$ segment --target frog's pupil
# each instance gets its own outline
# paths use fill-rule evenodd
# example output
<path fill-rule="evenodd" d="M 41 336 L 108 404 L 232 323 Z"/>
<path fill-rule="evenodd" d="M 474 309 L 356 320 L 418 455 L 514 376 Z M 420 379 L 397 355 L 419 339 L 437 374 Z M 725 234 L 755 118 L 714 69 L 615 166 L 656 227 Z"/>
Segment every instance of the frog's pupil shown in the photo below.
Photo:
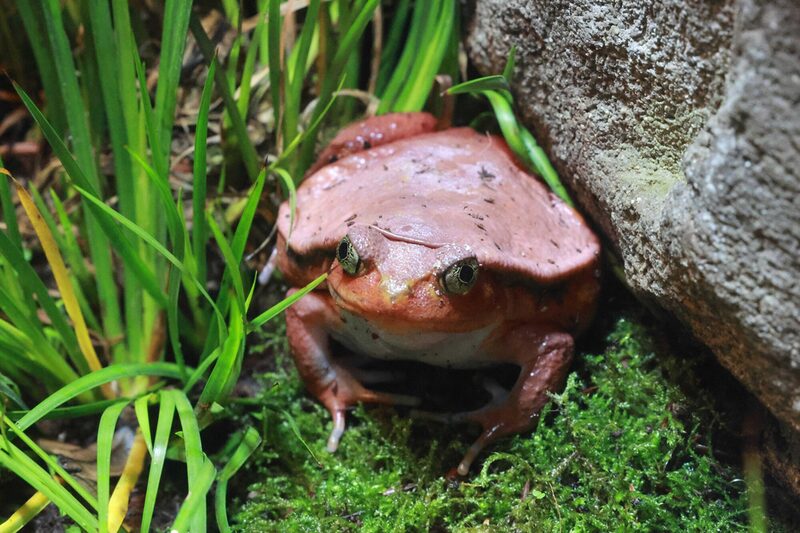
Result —
<path fill-rule="evenodd" d="M 342 241 L 339 245 L 337 251 L 338 260 L 343 261 L 346 259 L 348 252 L 348 243 L 344 241 Z"/>
<path fill-rule="evenodd" d="M 459 279 L 462 283 L 467 284 L 471 282 L 473 278 L 474 274 L 474 269 L 469 265 L 462 265 L 459 271 L 458 276 Z"/>

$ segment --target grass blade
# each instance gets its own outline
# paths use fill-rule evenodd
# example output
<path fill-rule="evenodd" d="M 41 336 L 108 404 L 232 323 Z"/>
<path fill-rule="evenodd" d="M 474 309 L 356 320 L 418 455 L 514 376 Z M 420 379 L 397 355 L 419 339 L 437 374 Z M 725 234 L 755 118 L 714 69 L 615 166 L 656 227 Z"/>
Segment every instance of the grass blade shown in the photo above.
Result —
<path fill-rule="evenodd" d="M 194 484 L 190 485 L 190 491 L 183 503 L 170 530 L 173 533 L 181 533 L 189 531 L 191 522 L 191 531 L 205 531 L 205 528 L 201 529 L 196 529 L 196 522 L 201 518 L 205 523 L 205 498 L 210 489 L 215 477 L 216 471 L 210 460 L 204 454 L 203 459 L 204 460 L 198 473 Z"/>
<path fill-rule="evenodd" d="M 203 452 L 198 422 L 189 400 L 181 390 L 169 390 L 161 394 L 172 394 L 180 421 L 186 459 L 189 491 L 187 498 L 178 514 L 176 524 L 181 517 L 181 512 L 188 508 L 192 518 L 186 517 L 186 519 L 191 521 L 193 531 L 206 531 L 206 511 L 205 496 L 208 491 L 213 480 L 214 468 Z M 209 475 L 208 468 L 211 468 L 212 481 L 206 481 L 206 476 Z M 173 525 L 173 530 L 177 527 Z"/>
<path fill-rule="evenodd" d="M 284 107 L 281 97 L 281 84 L 282 74 L 280 36 L 281 36 L 281 25 L 280 0 L 268 0 L 268 47 L 270 90 L 272 98 L 272 105 L 274 112 L 275 131 L 278 132 L 282 130 L 281 126 L 282 114 Z"/>
<path fill-rule="evenodd" d="M 51 233 L 27 192 L 21 185 L 17 184 L 16 188 L 18 196 L 35 230 L 46 256 L 67 312 L 73 323 L 77 340 L 89 368 L 93 371 L 99 370 L 101 365 L 93 345 L 65 265 Z M 102 390 L 106 398 L 112 398 L 114 393 L 110 386 L 104 386 Z"/>
<path fill-rule="evenodd" d="M 299 290 L 267 310 L 260 314 L 249 323 L 248 330 L 253 331 L 282 312 L 302 297 L 315 288 L 327 278 L 327 273 L 324 273 L 303 288 Z"/>
<path fill-rule="evenodd" d="M 222 345 L 219 357 L 203 390 L 198 401 L 198 406 L 204 410 L 214 402 L 222 400 L 226 397 L 237 381 L 244 353 L 244 335 L 243 308 L 236 305 L 230 307 L 230 316 L 229 333 Z"/>
<path fill-rule="evenodd" d="M 152 447 L 152 439 L 149 416 L 147 411 L 150 400 L 158 395 L 148 393 L 141 396 L 134 401 L 134 408 L 138 424 L 149 452 L 152 456 L 153 452 Z"/>
<path fill-rule="evenodd" d="M 5 533 L 13 533 L 21 529 L 34 518 L 51 503 L 48 497 L 43 492 L 37 492 L 32 496 L 4 522 L 0 524 L 0 532 Z"/>
<path fill-rule="evenodd" d="M 147 449 L 144 440 L 140 431 L 137 431 L 129 455 L 122 473 L 109 502 L 109 518 L 108 527 L 110 531 L 118 531 L 121 527 L 128 510 L 130 495 L 137 483 L 143 467 Z"/>
<path fill-rule="evenodd" d="M 196 264 L 196 277 L 201 284 L 206 285 L 206 249 L 208 238 L 208 230 L 205 217 L 205 205 L 207 193 L 207 175 L 206 147 L 208 124 L 208 118 L 214 78 L 217 66 L 217 60 L 215 55 L 210 64 L 205 83 L 202 91 L 195 132 L 195 144 L 193 170 L 193 183 L 192 198 L 193 202 L 192 231 L 192 240 L 193 254 Z"/>
<path fill-rule="evenodd" d="M 227 483 L 244 464 L 253 452 L 257 449 L 261 442 L 261 438 L 258 432 L 253 427 L 248 427 L 239 445 L 231 457 L 217 476 L 217 483 L 215 495 L 215 513 L 218 529 L 223 533 L 231 532 L 227 517 L 227 505 L 226 501 L 227 491 Z"/>
<path fill-rule="evenodd" d="M 305 78 L 308 57 L 317 21 L 320 4 L 319 0 L 311 0 L 308 6 L 300 36 L 296 43 L 286 64 L 284 75 L 284 118 L 283 122 L 284 142 L 290 142 L 298 133 L 298 123 L 300 112 L 300 101 L 302 93 L 302 85 Z"/>
<path fill-rule="evenodd" d="M 440 66 L 449 42 L 450 34 L 455 23 L 455 0 L 443 0 L 440 5 L 440 10 L 437 17 L 429 16 L 422 38 L 421 54 L 416 57 L 410 73 L 396 73 L 407 77 L 397 98 L 392 104 L 392 110 L 405 112 L 421 110 L 433 86 L 433 82 Z M 430 9 L 423 4 L 416 3 L 415 9 Z"/>
<path fill-rule="evenodd" d="M 48 114 L 57 131 L 64 133 L 66 129 L 66 123 L 64 113 L 64 107 L 54 62 L 54 55 L 50 50 L 50 45 L 47 33 L 43 27 L 43 18 L 42 5 L 40 1 L 32 1 L 28 2 L 17 2 L 17 8 L 20 15 L 38 67 L 37 71 L 42 81 L 44 92 L 47 96 Z"/>
<path fill-rule="evenodd" d="M 399 0 L 395 5 L 395 12 L 392 18 L 392 25 L 381 56 L 381 61 L 376 84 L 376 95 L 382 95 L 396 65 L 394 59 L 397 55 L 406 29 L 410 3 L 410 0 Z"/>
<path fill-rule="evenodd" d="M 156 140 L 160 143 L 162 157 L 168 159 L 170 151 L 177 95 L 177 89 L 191 11 L 192 2 L 176 0 L 167 0 L 165 5 L 161 46 L 161 51 L 159 59 L 159 74 L 155 100 L 155 118 L 158 125 Z M 167 160 L 160 162 L 156 162 L 156 168 L 168 168 Z"/>
<path fill-rule="evenodd" d="M 244 309 L 244 292 L 243 283 L 238 261 L 236 259 L 225 236 L 221 231 L 210 213 L 207 218 L 207 222 L 217 243 L 219 249 L 223 256 L 226 267 L 225 273 L 225 277 L 231 280 L 234 288 L 237 303 L 240 310 Z"/>
<path fill-rule="evenodd" d="M 519 125 L 508 100 L 500 93 L 493 91 L 484 91 L 483 94 L 487 97 L 494 111 L 495 115 L 504 137 L 513 151 L 519 156 L 531 167 L 539 173 L 554 193 L 570 206 L 574 206 L 574 204 L 563 186 L 545 153 L 538 145 L 532 135 L 523 127 Z"/>
<path fill-rule="evenodd" d="M 296 188 L 294 182 L 289 174 L 286 170 L 279 168 L 275 168 L 274 171 L 280 178 L 288 192 L 290 209 L 290 221 L 289 230 L 286 241 L 289 242 L 292 233 L 296 212 Z"/>
<path fill-rule="evenodd" d="M 142 511 L 141 532 L 145 533 L 149 531 L 155 507 L 156 499 L 161 478 L 171 431 L 175 408 L 174 396 L 170 394 L 160 394 L 159 410 L 155 438 L 152 445 L 150 469 L 148 475 L 147 488 Z"/>
<path fill-rule="evenodd" d="M 115 428 L 122 410 L 127 406 L 129 402 L 121 402 L 113 405 L 104 411 L 101 417 L 97 433 L 97 458 L 96 462 L 97 482 L 98 520 L 100 533 L 108 533 L 110 486 L 110 475 L 112 444 L 115 434 Z"/>
<path fill-rule="evenodd" d="M 330 68 L 327 73 L 321 87 L 316 106 L 312 115 L 311 126 L 306 130 L 307 140 L 303 145 L 300 154 L 299 164 L 291 168 L 299 175 L 310 165 L 319 124 L 316 120 L 327 107 L 333 96 L 334 85 L 341 80 L 345 68 L 368 23 L 372 19 L 373 13 L 378 4 L 378 0 L 367 0 L 341 39 Z"/>
<path fill-rule="evenodd" d="M 447 90 L 446 93 L 451 95 L 479 93 L 486 90 L 506 91 L 510 91 L 507 79 L 501 75 L 492 75 L 471 80 L 455 85 Z"/>
<path fill-rule="evenodd" d="M 63 387 L 42 401 L 16 422 L 16 426 L 23 431 L 43 418 L 46 414 L 80 394 L 107 383 L 124 378 L 142 376 L 157 376 L 180 379 L 180 369 L 173 363 L 158 362 L 154 363 L 136 363 L 111 365 L 100 370 L 79 378 Z"/>

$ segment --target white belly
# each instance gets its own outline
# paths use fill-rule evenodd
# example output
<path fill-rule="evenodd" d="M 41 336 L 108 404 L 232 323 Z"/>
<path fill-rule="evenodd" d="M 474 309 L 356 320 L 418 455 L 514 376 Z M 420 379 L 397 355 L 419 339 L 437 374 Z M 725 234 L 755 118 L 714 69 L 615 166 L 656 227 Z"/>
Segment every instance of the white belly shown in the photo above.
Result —
<path fill-rule="evenodd" d="M 342 316 L 345 322 L 343 330 L 331 336 L 348 348 L 361 355 L 387 360 L 413 360 L 444 367 L 463 368 L 472 368 L 492 364 L 487 355 L 482 351 L 481 346 L 493 329 L 492 325 L 476 330 L 462 333 L 442 332 L 416 332 L 399 335 L 384 330 L 361 317 L 342 310 Z"/>

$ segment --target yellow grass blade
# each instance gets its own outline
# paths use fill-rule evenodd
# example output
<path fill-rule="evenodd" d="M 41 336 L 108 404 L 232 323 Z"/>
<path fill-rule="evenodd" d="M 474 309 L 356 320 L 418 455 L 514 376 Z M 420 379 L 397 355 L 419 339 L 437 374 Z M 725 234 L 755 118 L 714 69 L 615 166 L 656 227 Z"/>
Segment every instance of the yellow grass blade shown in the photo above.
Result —
<path fill-rule="evenodd" d="M 146 443 L 142 435 L 141 430 L 137 428 L 135 439 L 122 473 L 109 501 L 108 518 L 108 530 L 113 532 L 118 531 L 122 524 L 127 513 L 130 495 L 137 482 L 142 471 L 147 450 Z"/>
<path fill-rule="evenodd" d="M 31 520 L 37 516 L 51 501 L 42 492 L 37 492 L 32 496 L 4 522 L 0 526 L 0 533 L 12 533 L 20 530 Z"/>
<path fill-rule="evenodd" d="M 93 371 L 99 371 L 102 367 L 90 338 L 90 336 L 65 264 L 55 241 L 46 223 L 28 193 L 20 183 L 14 180 L 19 199 L 38 237 L 44 251 L 65 306 L 67 313 L 72 321 L 80 348 L 89 367 Z M 106 384 L 102 388 L 104 395 L 108 398 L 116 397 L 110 384 Z M 12 175 L 5 169 L 0 169 L 0 171 L 14 179 Z"/>

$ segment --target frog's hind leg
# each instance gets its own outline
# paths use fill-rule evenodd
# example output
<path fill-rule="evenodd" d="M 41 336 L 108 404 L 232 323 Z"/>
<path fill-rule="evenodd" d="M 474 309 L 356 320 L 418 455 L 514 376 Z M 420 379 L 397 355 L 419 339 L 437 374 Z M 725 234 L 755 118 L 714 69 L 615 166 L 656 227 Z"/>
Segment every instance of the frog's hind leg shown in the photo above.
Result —
<path fill-rule="evenodd" d="M 329 411 L 333 420 L 333 428 L 327 443 L 327 449 L 331 452 L 335 452 L 345 429 L 345 411 L 359 402 L 398 405 L 417 405 L 418 399 L 406 396 L 373 391 L 366 388 L 353 376 L 347 368 L 332 361 L 328 328 L 334 326 L 339 319 L 332 307 L 328 296 L 320 293 L 309 293 L 286 311 L 287 336 L 296 366 L 307 388 Z"/>
<path fill-rule="evenodd" d="M 536 427 L 541 409 L 548 400 L 548 393 L 558 391 L 563 385 L 572 359 L 573 341 L 571 335 L 560 333 L 545 334 L 531 326 L 520 326 L 501 338 L 502 352 L 495 355 L 498 361 L 517 363 L 522 367 L 513 389 L 506 395 L 502 395 L 498 389 L 492 392 L 493 397 L 489 404 L 474 411 L 445 415 L 446 420 L 452 422 L 472 422 L 480 424 L 483 430 L 480 436 L 469 448 L 457 468 L 458 475 L 466 475 L 475 459 L 485 447 L 501 437 L 532 430 Z"/>

